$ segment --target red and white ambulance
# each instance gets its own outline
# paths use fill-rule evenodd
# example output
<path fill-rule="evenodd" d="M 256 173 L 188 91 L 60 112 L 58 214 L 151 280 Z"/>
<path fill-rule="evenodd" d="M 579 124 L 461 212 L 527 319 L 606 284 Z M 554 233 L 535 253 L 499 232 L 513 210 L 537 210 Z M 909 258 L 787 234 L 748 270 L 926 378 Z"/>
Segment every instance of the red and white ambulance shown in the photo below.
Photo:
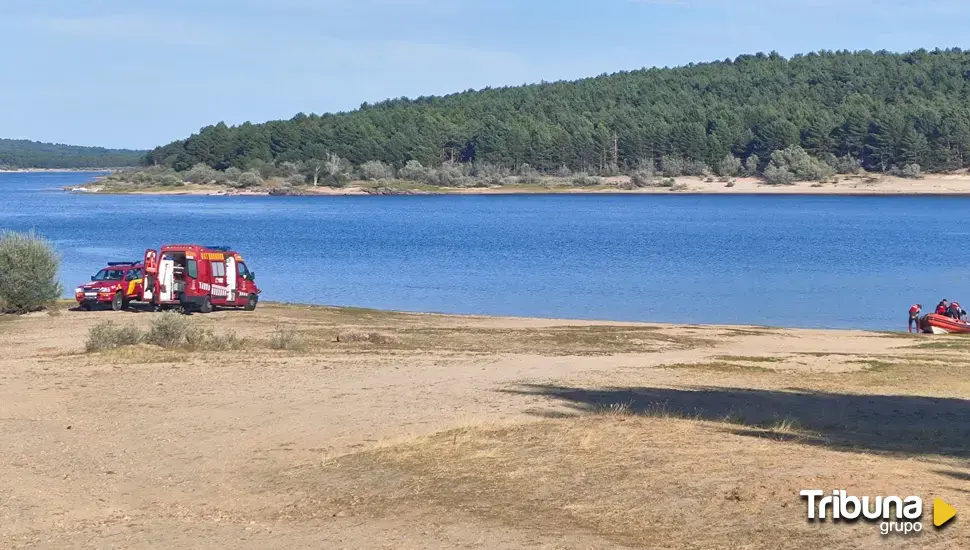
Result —
<path fill-rule="evenodd" d="M 169 307 L 178 306 L 206 313 L 213 311 L 214 307 L 243 307 L 250 311 L 256 308 L 260 291 L 255 283 L 255 273 L 249 270 L 241 255 L 225 247 L 175 244 L 162 246 L 159 252 L 153 249 L 146 250 L 144 264 L 143 300 L 159 307 Z"/>

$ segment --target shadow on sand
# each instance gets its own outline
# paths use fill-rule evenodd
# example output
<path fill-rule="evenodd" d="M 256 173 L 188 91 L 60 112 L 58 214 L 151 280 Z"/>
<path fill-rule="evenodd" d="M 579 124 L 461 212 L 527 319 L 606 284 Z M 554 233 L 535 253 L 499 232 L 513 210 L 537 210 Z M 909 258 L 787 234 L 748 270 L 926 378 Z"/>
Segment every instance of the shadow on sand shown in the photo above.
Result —
<path fill-rule="evenodd" d="M 549 385 L 523 385 L 518 388 L 499 391 L 524 395 L 544 396 L 567 405 L 578 413 L 600 411 L 605 407 L 624 406 L 632 414 L 695 419 L 731 423 L 730 431 L 739 435 L 788 439 L 834 449 L 916 456 L 937 456 L 970 459 L 970 400 L 905 396 L 836 394 L 803 390 L 779 391 L 701 387 L 686 389 L 635 387 L 590 389 Z M 536 411 L 539 416 L 562 416 L 563 413 Z"/>

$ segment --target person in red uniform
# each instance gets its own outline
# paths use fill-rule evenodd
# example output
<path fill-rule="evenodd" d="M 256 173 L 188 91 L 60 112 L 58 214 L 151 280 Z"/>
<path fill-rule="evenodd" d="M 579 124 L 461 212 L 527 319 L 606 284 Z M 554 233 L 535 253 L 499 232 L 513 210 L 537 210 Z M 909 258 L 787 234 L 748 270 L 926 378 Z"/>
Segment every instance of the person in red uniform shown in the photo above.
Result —
<path fill-rule="evenodd" d="M 948 316 L 957 321 L 961 320 L 961 308 L 959 303 L 955 301 L 950 304 L 948 311 Z"/>
<path fill-rule="evenodd" d="M 915 325 L 917 333 L 919 330 L 919 319 L 922 308 L 921 304 L 915 304 L 910 308 L 909 313 L 909 332 L 912 333 Z"/>
<path fill-rule="evenodd" d="M 935 313 L 938 315 L 947 315 L 948 309 L 948 304 L 946 299 L 943 299 L 936 308 Z"/>

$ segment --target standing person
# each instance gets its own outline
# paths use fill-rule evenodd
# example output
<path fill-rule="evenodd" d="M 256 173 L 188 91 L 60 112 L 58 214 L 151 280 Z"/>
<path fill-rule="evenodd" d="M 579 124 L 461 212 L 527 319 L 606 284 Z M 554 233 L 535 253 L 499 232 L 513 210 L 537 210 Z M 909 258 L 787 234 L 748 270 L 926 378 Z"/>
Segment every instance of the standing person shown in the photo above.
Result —
<path fill-rule="evenodd" d="M 919 323 L 919 319 L 922 307 L 921 304 L 915 304 L 910 308 L 909 313 L 909 321 L 908 326 L 910 334 L 913 332 L 914 324 L 918 333 L 920 329 Z"/>
<path fill-rule="evenodd" d="M 936 308 L 935 313 L 938 315 L 947 315 L 948 309 L 948 304 L 946 299 L 942 299 Z"/>

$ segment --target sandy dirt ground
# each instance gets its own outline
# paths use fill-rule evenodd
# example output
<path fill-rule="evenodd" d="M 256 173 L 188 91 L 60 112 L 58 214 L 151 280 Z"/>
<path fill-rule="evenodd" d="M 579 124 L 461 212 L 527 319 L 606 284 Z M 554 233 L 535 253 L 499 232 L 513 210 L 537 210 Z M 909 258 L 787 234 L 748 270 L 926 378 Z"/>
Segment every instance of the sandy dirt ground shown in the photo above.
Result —
<path fill-rule="evenodd" d="M 603 186 L 577 187 L 550 180 L 546 185 L 513 185 L 486 187 L 442 188 L 415 187 L 416 194 L 534 194 L 542 193 L 587 194 L 617 193 L 622 194 L 661 194 L 750 195 L 755 194 L 778 195 L 944 195 L 949 196 L 970 195 L 970 174 L 962 171 L 954 174 L 930 174 L 922 179 L 916 180 L 888 176 L 860 177 L 839 176 L 839 181 L 833 183 L 799 182 L 789 185 L 769 185 L 756 178 L 737 178 L 730 186 L 725 182 L 692 177 L 676 178 L 675 188 L 655 187 L 628 189 L 621 188 L 630 179 L 625 176 L 605 178 Z M 106 189 L 97 182 L 72 189 L 101 193 L 120 192 L 134 194 L 195 195 L 269 195 L 268 189 L 236 190 L 214 185 L 188 185 L 184 187 L 119 190 Z M 365 195 L 370 194 L 360 185 L 352 183 L 346 187 L 336 188 L 325 186 L 303 188 L 302 192 L 307 195 L 331 196 L 336 195 Z"/>
<path fill-rule="evenodd" d="M 106 320 L 147 331 L 160 313 L 67 310 L 0 319 L 0 548 L 659 548 L 906 547 L 953 548 L 970 546 L 970 531 L 960 517 L 940 532 L 932 527 L 931 501 L 937 496 L 970 514 L 970 378 L 966 377 L 970 340 L 954 337 L 730 327 L 697 327 L 406 314 L 349 309 L 263 304 L 254 312 L 226 311 L 187 317 L 192 326 L 241 338 L 241 350 L 164 349 L 145 343 L 97 352 L 84 351 L 89 329 Z M 919 495 L 925 503 L 920 536 L 881 536 L 872 522 L 809 523 L 799 490 L 816 488 L 865 495 Z"/>

